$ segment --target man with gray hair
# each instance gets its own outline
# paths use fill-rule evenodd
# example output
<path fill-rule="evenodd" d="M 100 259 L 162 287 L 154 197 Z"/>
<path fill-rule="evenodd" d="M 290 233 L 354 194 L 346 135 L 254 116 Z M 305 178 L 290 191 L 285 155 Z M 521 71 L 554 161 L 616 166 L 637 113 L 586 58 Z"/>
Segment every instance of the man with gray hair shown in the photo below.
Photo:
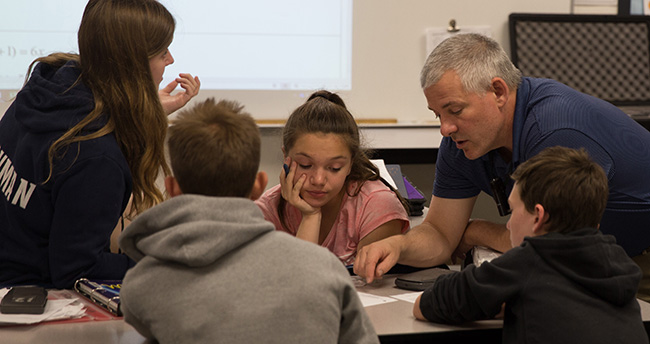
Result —
<path fill-rule="evenodd" d="M 650 169 L 650 133 L 624 113 L 610 103 L 582 93 L 553 80 L 523 77 L 497 42 L 479 34 L 458 34 L 446 40 L 433 50 L 425 63 L 421 75 L 421 84 L 430 109 L 440 121 L 443 139 L 440 145 L 436 165 L 436 175 L 430 209 L 423 223 L 403 235 L 394 236 L 365 247 L 358 253 L 354 271 L 370 281 L 381 276 L 397 263 L 423 267 L 445 263 L 452 257 L 462 257 L 473 246 L 486 246 L 502 252 L 512 248 L 505 225 L 469 217 L 481 190 L 493 197 L 502 216 L 509 214 L 507 198 L 514 186 L 508 175 L 520 164 L 548 147 L 559 146 L 585 150 L 606 172 L 609 183 L 609 198 L 600 226 L 602 233 L 615 235 L 617 241 L 645 272 L 638 297 L 650 300 L 650 255 L 644 254 L 650 246 L 650 179 L 645 175 Z"/>

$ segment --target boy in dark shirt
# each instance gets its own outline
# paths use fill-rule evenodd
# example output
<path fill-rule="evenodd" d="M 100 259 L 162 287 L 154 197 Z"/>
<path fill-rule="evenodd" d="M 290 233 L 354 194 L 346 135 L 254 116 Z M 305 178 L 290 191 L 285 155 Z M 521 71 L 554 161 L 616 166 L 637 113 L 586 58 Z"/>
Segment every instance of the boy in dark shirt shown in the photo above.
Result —
<path fill-rule="evenodd" d="M 613 236 L 600 234 L 598 227 L 607 202 L 608 192 L 607 178 L 601 167 L 590 159 L 586 151 L 551 146 L 520 165 L 512 175 L 515 184 L 508 200 L 513 211 L 507 225 L 513 248 L 497 258 L 478 267 L 471 265 L 459 273 L 441 277 L 416 300 L 413 312 L 416 318 L 435 322 L 454 323 L 493 318 L 504 308 L 503 343 L 615 343 L 649 343 L 635 295 L 641 276 L 639 268 L 616 243 Z"/>

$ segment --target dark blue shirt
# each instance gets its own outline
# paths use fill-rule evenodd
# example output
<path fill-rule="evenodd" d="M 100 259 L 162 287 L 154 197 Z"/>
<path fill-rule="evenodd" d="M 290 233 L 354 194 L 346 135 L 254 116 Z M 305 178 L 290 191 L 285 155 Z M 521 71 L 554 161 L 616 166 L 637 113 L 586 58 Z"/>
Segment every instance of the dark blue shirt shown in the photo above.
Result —
<path fill-rule="evenodd" d="M 443 138 L 438 154 L 433 195 L 444 198 L 467 198 L 475 196 L 482 190 L 491 196 L 490 179 L 500 176 L 506 184 L 507 194 L 512 190 L 513 182 L 508 176 L 518 165 L 548 147 L 557 146 L 586 149 L 593 160 L 603 167 L 608 177 L 610 192 L 607 205 L 600 227 L 603 233 L 614 235 L 621 246 L 632 256 L 637 255 L 650 246 L 650 157 L 650 133 L 612 104 L 577 91 L 553 80 L 524 77 L 517 93 L 513 127 L 513 154 L 511 162 L 505 162 L 499 154 L 488 154 L 473 161 L 466 158 L 462 150 L 457 149 L 455 143 L 448 137 Z"/>

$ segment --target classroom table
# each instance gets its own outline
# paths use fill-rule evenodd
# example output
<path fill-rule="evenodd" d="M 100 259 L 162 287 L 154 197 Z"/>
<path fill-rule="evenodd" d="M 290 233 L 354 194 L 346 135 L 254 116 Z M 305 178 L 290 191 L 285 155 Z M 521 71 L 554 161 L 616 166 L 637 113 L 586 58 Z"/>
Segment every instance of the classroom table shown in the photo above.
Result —
<path fill-rule="evenodd" d="M 131 344 L 150 343 L 135 330 L 134 328 L 127 324 L 121 318 L 114 320 L 96 321 L 72 323 L 62 323 L 52 324 L 44 323 L 37 325 L 33 325 L 0 327 L 0 342 L 4 343 L 19 344 L 68 344 L 81 343 L 104 344 Z"/>
<path fill-rule="evenodd" d="M 366 311 L 369 316 L 382 343 L 469 343 L 476 344 L 501 343 L 502 320 L 490 320 L 474 322 L 457 326 L 438 324 L 416 320 L 412 314 L 413 303 L 401 300 L 365 307 Z M 80 343 L 107 344 L 132 344 L 149 343 L 121 318 L 112 320 L 71 323 L 43 324 L 23 326 L 6 326 L 0 327 L 0 342 L 16 344 L 35 344 L 39 343 L 58 344 Z M 359 292 L 380 296 L 392 296 L 409 292 L 395 287 L 394 282 L 397 275 L 392 275 L 364 286 L 356 286 Z M 647 330 L 650 329 L 650 303 L 639 301 L 643 320 Z"/>
<path fill-rule="evenodd" d="M 364 307 L 369 316 L 382 343 L 472 343 L 476 344 L 501 343 L 502 320 L 494 320 L 478 321 L 457 326 L 432 323 L 418 320 L 412 315 L 413 303 L 407 301 L 399 300 L 382 304 Z M 385 277 L 368 285 L 356 287 L 359 292 L 380 296 L 392 296 L 412 292 L 396 288 L 394 282 L 397 275 Z M 648 304 L 648 316 L 650 316 L 650 304 Z"/>

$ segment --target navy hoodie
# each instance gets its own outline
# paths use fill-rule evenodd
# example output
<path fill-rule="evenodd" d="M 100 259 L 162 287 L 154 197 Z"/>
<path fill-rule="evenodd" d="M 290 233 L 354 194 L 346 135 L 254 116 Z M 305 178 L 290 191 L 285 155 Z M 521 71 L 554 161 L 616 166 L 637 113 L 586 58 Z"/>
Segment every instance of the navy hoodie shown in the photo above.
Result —
<path fill-rule="evenodd" d="M 55 163 L 53 174 L 46 184 L 49 172 L 48 150 L 52 143 L 85 117 L 94 107 L 92 92 L 80 82 L 75 84 L 81 72 L 72 61 L 58 69 L 43 63 L 36 65 L 30 79 L 0 121 L 0 285 L 35 284 L 60 288 L 71 288 L 75 280 L 81 277 L 108 279 L 121 279 L 133 262 L 124 255 L 109 253 L 110 236 L 127 204 L 132 190 L 132 179 L 128 165 L 113 134 L 71 145 Z M 84 134 L 99 128 L 106 122 L 102 120 L 89 126 Z"/>

